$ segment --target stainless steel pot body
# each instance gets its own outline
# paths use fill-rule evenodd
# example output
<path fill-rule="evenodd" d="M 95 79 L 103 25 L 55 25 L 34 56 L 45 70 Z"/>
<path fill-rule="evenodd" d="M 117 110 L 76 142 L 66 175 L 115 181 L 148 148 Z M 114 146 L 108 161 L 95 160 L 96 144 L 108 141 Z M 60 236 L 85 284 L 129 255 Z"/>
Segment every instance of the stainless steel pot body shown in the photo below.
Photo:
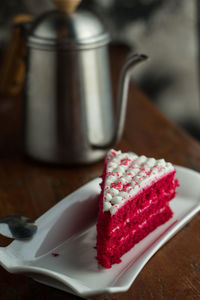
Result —
<path fill-rule="evenodd" d="M 53 163 L 77 164 L 84 163 L 91 163 L 104 157 L 106 149 L 98 149 L 98 145 L 109 144 L 113 136 L 113 118 L 110 75 L 108 53 L 106 45 L 95 48 L 78 50 L 50 50 L 28 47 L 27 66 L 27 72 L 24 95 L 25 99 L 24 104 L 24 145 L 26 153 L 37 160 Z"/>

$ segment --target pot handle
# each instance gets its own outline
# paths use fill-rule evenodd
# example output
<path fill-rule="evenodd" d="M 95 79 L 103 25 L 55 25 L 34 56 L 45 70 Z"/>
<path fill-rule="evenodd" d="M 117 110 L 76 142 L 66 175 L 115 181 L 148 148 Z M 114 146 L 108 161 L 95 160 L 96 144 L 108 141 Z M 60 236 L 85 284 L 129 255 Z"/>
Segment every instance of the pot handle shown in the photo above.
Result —
<path fill-rule="evenodd" d="M 24 28 L 26 24 L 28 24 L 32 21 L 32 17 L 29 15 L 17 15 L 12 22 L 12 30 L 11 37 L 5 50 L 3 54 L 2 60 L 2 64 L 0 70 L 0 79 L 1 77 L 0 86 L 0 94 L 7 95 L 15 96 L 22 90 L 25 74 L 25 65 L 26 47 L 23 35 Z"/>

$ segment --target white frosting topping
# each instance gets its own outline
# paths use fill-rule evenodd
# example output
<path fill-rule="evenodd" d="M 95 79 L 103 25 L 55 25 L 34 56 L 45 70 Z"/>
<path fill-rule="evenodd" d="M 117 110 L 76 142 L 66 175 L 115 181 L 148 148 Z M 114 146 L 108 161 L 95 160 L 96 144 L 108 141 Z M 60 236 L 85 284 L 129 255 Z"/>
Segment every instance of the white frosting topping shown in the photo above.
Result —
<path fill-rule="evenodd" d="M 157 160 L 153 158 L 147 158 L 145 155 L 139 156 L 133 153 L 123 153 L 120 151 L 110 150 L 107 155 L 107 165 L 105 182 L 103 200 L 103 211 L 110 211 L 111 215 L 115 214 L 118 209 L 127 201 L 153 182 L 158 179 L 170 172 L 174 170 L 174 168 L 172 164 L 162 159 Z"/>

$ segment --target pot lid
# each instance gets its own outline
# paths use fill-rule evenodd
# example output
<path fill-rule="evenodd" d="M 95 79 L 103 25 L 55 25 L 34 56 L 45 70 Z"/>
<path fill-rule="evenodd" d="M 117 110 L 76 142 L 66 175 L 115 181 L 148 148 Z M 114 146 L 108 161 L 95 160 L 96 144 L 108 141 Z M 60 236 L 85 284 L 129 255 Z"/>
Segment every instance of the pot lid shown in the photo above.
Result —
<path fill-rule="evenodd" d="M 79 9 L 71 14 L 67 14 L 58 10 L 51 11 L 41 16 L 34 21 L 29 30 L 27 38 L 27 44 L 32 47 L 42 48 L 47 49 L 55 48 L 62 49 L 80 49 L 91 48 L 100 46 L 109 42 L 109 36 L 104 27 L 104 26 L 96 16 L 90 12 L 83 10 Z"/>

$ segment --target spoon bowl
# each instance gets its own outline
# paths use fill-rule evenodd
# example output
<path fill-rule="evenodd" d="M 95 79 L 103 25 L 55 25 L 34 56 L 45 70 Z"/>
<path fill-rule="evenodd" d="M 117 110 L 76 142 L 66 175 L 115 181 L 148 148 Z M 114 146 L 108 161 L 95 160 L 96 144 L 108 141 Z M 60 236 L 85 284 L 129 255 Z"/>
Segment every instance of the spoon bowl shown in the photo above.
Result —
<path fill-rule="evenodd" d="M 35 234 L 37 230 L 37 226 L 30 218 L 23 216 L 8 216 L 0 218 L 0 234 L 1 234 L 7 237 L 15 239 L 26 239 L 30 238 Z"/>

